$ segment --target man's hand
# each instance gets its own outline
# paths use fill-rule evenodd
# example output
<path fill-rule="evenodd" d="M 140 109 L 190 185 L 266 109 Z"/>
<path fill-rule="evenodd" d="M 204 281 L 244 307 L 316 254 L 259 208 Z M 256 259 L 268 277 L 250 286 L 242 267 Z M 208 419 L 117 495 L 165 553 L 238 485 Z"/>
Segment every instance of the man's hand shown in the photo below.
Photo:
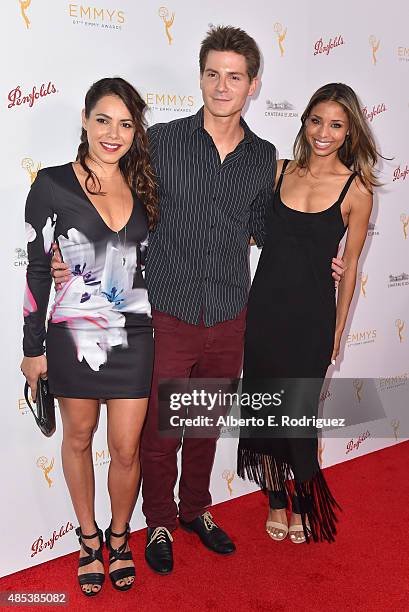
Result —
<path fill-rule="evenodd" d="M 67 264 L 62 261 L 62 257 L 57 244 L 53 243 L 52 245 L 53 255 L 51 262 L 51 274 L 54 280 L 55 287 L 56 291 L 60 290 L 65 282 L 66 282 L 71 278 L 72 274 Z"/>
<path fill-rule="evenodd" d="M 347 267 L 341 258 L 336 257 L 332 258 L 332 276 L 333 278 L 336 282 L 336 286 L 337 288 L 339 282 L 341 281 L 344 275 L 347 268 Z"/>

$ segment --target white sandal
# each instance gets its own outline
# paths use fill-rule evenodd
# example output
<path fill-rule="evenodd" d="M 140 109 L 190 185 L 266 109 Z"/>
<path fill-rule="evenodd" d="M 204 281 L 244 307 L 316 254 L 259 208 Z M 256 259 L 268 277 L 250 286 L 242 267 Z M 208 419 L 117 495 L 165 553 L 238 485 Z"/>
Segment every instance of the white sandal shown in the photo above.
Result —
<path fill-rule="evenodd" d="M 288 525 L 280 522 L 273 521 L 267 520 L 266 525 L 266 532 L 272 539 L 277 541 L 281 541 L 285 539 L 289 531 Z M 281 530 L 277 535 L 272 531 L 275 529 Z"/>
<path fill-rule="evenodd" d="M 296 524 L 289 527 L 288 531 L 290 535 L 290 539 L 292 543 L 297 544 L 303 543 L 306 542 L 306 539 L 302 524 Z M 302 538 L 298 538 L 297 539 L 296 534 L 302 534 Z M 307 529 L 309 526 L 307 522 L 307 524 Z"/>

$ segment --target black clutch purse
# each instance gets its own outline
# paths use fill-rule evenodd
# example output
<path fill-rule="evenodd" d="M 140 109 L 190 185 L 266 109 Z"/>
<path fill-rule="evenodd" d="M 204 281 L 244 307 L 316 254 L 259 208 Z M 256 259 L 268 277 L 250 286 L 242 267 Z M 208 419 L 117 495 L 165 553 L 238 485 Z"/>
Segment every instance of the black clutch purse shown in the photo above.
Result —
<path fill-rule="evenodd" d="M 29 399 L 29 386 L 27 382 L 25 383 L 24 394 L 25 400 L 33 415 L 37 424 L 41 431 L 45 436 L 49 437 L 54 433 L 56 428 L 54 396 L 50 393 L 49 388 L 48 381 L 40 378 L 38 379 L 35 407 L 34 410 Z"/>

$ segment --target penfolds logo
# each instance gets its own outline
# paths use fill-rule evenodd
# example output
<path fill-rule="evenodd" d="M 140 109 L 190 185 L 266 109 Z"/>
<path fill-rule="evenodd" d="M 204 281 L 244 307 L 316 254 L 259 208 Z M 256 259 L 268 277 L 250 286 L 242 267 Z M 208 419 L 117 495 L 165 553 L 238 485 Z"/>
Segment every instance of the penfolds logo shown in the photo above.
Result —
<path fill-rule="evenodd" d="M 41 536 L 36 540 L 33 543 L 31 547 L 31 557 L 33 557 L 39 553 L 47 549 L 53 550 L 55 543 L 69 532 L 74 529 L 72 524 L 69 520 L 64 527 L 62 525 L 58 532 L 54 530 L 52 535 L 47 541 Z"/>
<path fill-rule="evenodd" d="M 330 38 L 326 44 L 324 43 L 322 37 L 315 43 L 314 48 L 314 56 L 319 54 L 323 54 L 327 55 L 335 48 L 339 46 L 344 44 L 344 41 L 341 35 L 339 35 L 334 38 Z"/>
<path fill-rule="evenodd" d="M 362 109 L 365 117 L 369 122 L 372 122 L 374 118 L 375 117 L 379 114 L 386 111 L 387 109 L 385 104 L 381 103 L 376 106 L 377 107 L 373 106 L 371 111 L 369 111 L 367 106 L 366 106 Z"/>
<path fill-rule="evenodd" d="M 20 85 L 10 91 L 8 95 L 8 102 L 9 100 L 8 109 L 12 108 L 15 106 L 20 106 L 26 104 L 31 108 L 32 108 L 35 102 L 41 98 L 57 93 L 57 90 L 54 84 L 50 80 L 47 85 L 43 82 L 38 90 L 37 86 L 33 86 L 31 91 L 24 95 L 23 94 Z"/>
<path fill-rule="evenodd" d="M 369 431 L 367 431 L 363 433 L 357 438 L 357 440 L 352 439 L 347 443 L 346 448 L 346 454 L 358 450 L 360 445 L 371 435 Z"/>
<path fill-rule="evenodd" d="M 327 400 L 333 399 L 332 398 L 332 394 L 330 390 L 329 389 L 325 389 L 327 390 L 321 392 L 319 400 L 320 402 L 324 402 Z"/>
<path fill-rule="evenodd" d="M 409 174 L 409 168 L 407 164 L 406 165 L 406 166 L 402 171 L 400 165 L 394 170 L 393 177 L 393 182 L 400 179 L 405 180 L 406 178 Z"/>

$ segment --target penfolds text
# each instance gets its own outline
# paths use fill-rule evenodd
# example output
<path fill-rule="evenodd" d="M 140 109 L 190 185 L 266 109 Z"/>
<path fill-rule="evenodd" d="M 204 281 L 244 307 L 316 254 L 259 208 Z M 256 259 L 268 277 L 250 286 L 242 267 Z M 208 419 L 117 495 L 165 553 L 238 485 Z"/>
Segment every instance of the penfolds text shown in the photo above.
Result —
<path fill-rule="evenodd" d="M 30 92 L 23 94 L 20 85 L 11 90 L 8 95 L 8 102 L 9 100 L 8 108 L 12 108 L 15 106 L 19 106 L 27 104 L 31 109 L 35 102 L 41 98 L 57 93 L 56 87 L 50 80 L 47 85 L 44 82 L 40 87 L 34 86 Z"/>
<path fill-rule="evenodd" d="M 31 550 L 31 557 L 33 557 L 46 549 L 52 550 L 56 542 L 74 528 L 71 522 L 69 520 L 64 527 L 63 525 L 58 531 L 54 530 L 52 535 L 47 541 L 41 536 L 32 543 Z"/>
<path fill-rule="evenodd" d="M 383 103 L 382 103 L 372 107 L 372 110 L 368 110 L 368 107 L 366 106 L 362 109 L 365 117 L 369 122 L 372 122 L 374 118 L 375 117 L 379 114 L 386 111 L 387 109 L 385 104 Z"/>
<path fill-rule="evenodd" d="M 409 174 L 409 168 L 407 164 L 406 163 L 406 167 L 402 170 L 400 166 L 400 165 L 394 170 L 393 177 L 393 182 L 400 179 L 405 180 L 406 178 Z"/>
<path fill-rule="evenodd" d="M 352 439 L 347 443 L 346 448 L 346 454 L 347 454 L 354 451 L 359 449 L 360 445 L 371 435 L 369 431 L 365 431 L 367 432 L 362 433 L 356 440 Z"/>
<path fill-rule="evenodd" d="M 334 38 L 330 38 L 328 42 L 324 44 L 322 37 L 315 43 L 314 48 L 314 56 L 319 54 L 323 54 L 328 55 L 330 51 L 339 46 L 344 44 L 344 41 L 341 35 L 339 35 Z"/>

